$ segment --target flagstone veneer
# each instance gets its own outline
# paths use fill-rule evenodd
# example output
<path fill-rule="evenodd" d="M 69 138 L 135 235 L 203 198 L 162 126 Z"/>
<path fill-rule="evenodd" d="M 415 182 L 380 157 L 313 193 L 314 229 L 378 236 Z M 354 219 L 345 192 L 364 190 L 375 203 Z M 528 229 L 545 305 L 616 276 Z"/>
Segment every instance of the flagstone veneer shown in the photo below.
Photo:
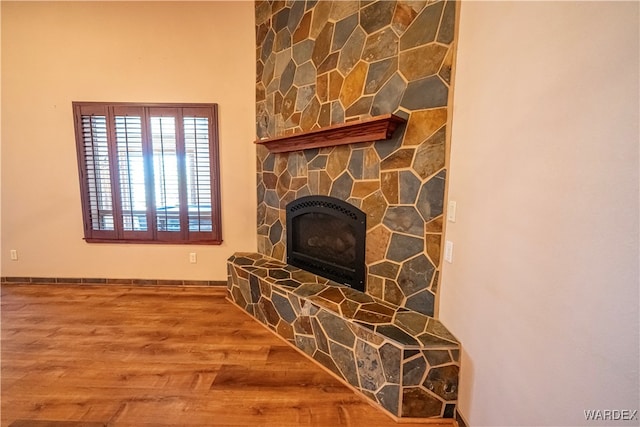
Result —
<path fill-rule="evenodd" d="M 391 113 L 408 120 L 387 140 L 275 153 L 262 146 L 257 146 L 258 254 L 239 255 L 230 259 L 230 297 L 255 317 L 391 413 L 403 417 L 454 417 L 459 351 L 457 342 L 435 318 L 439 283 L 444 201 L 447 175 L 445 167 L 447 126 L 454 47 L 456 2 L 450 1 L 368 1 L 291 0 L 287 1 L 256 1 L 256 138 L 270 139 Z M 286 203 L 307 195 L 334 196 L 358 207 L 367 214 L 366 256 L 367 277 L 365 295 L 343 287 L 331 288 L 327 280 L 283 264 L 286 256 Z"/>
<path fill-rule="evenodd" d="M 387 303 L 358 291 L 257 253 L 237 253 L 228 260 L 228 288 L 231 300 L 291 344 L 328 369 L 367 398 L 394 416 L 414 418 L 452 417 L 457 399 L 459 363 L 459 343 L 438 320 L 407 308 Z M 416 269 L 405 274 L 423 274 L 418 265 Z"/>
<path fill-rule="evenodd" d="M 284 262 L 286 236 L 284 207 L 288 202 L 305 195 L 328 195 L 342 199 L 362 209 L 367 215 L 367 293 L 387 301 L 433 316 L 435 312 L 446 170 L 445 163 L 446 126 L 455 19 L 455 2 L 355 1 L 260 1 L 256 2 L 256 92 L 257 112 L 256 129 L 258 138 L 270 138 L 322 128 L 354 120 L 392 113 L 409 120 L 399 127 L 391 140 L 365 142 L 351 145 L 273 154 L 263 147 L 257 147 L 258 217 L 258 252 Z M 418 261 L 425 269 L 418 279 L 399 274 Z"/>

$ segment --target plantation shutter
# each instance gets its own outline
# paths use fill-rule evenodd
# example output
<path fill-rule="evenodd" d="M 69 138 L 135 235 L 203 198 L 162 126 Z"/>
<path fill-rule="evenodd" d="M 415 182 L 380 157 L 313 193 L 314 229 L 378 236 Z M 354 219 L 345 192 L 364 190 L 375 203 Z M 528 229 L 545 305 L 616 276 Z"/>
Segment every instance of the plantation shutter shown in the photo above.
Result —
<path fill-rule="evenodd" d="M 86 240 L 94 242 L 120 241 L 124 242 L 151 241 L 162 243 L 221 243 L 221 234 L 217 126 L 217 106 L 213 104 L 158 106 L 130 104 L 74 103 L 79 167 Z"/>

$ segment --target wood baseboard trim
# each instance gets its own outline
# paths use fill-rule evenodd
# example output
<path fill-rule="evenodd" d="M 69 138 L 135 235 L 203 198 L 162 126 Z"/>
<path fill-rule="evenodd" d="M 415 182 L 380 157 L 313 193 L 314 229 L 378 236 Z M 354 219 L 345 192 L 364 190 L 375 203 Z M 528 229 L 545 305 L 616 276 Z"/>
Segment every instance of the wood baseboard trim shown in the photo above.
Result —
<path fill-rule="evenodd" d="M 202 287 L 217 286 L 227 286 L 227 280 L 177 280 L 155 279 L 126 279 L 104 278 L 67 278 L 45 277 L 0 277 L 0 284 L 53 284 L 76 285 L 114 285 L 137 286 L 198 286 Z"/>

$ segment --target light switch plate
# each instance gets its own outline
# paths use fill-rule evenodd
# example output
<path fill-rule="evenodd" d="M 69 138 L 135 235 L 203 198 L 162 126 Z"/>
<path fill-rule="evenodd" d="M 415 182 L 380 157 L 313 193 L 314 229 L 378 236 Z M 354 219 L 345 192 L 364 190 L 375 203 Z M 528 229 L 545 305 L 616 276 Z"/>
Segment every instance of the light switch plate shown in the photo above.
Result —
<path fill-rule="evenodd" d="M 456 218 L 456 211 L 457 203 L 454 201 L 449 201 L 447 209 L 447 220 L 450 222 L 455 222 Z"/>

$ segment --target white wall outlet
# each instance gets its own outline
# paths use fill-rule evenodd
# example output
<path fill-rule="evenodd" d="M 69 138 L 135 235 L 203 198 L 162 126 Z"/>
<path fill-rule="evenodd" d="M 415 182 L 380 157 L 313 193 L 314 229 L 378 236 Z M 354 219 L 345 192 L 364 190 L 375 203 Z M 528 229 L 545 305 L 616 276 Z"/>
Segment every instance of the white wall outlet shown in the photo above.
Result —
<path fill-rule="evenodd" d="M 11 250 L 10 251 L 10 259 L 13 261 L 17 261 L 18 259 L 18 255 L 17 250 L 13 249 Z"/>
<path fill-rule="evenodd" d="M 452 263 L 453 251 L 453 242 L 448 240 L 445 243 L 444 259 L 449 263 Z"/>
<path fill-rule="evenodd" d="M 447 208 L 447 220 L 451 222 L 455 222 L 456 218 L 456 211 L 457 203 L 454 201 L 449 201 Z"/>
<path fill-rule="evenodd" d="M 197 263 L 197 254 L 194 252 L 193 252 L 189 254 L 189 262 L 194 264 Z"/>

